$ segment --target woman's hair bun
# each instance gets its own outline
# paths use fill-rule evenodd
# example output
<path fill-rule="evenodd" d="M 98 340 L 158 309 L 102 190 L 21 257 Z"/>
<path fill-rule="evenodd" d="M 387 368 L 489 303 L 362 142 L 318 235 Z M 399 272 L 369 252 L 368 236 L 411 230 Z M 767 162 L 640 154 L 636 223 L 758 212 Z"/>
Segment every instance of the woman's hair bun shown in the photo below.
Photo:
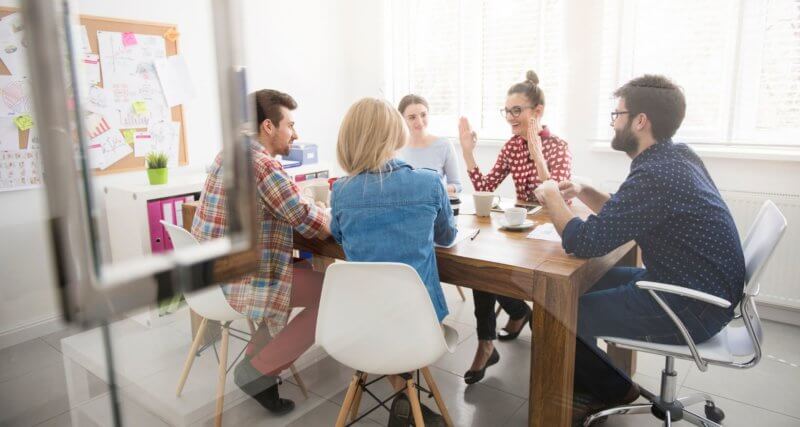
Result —
<path fill-rule="evenodd" d="M 526 73 L 526 81 L 531 83 L 535 85 L 538 85 L 539 81 L 539 79 L 536 73 L 532 70 L 528 70 Z"/>

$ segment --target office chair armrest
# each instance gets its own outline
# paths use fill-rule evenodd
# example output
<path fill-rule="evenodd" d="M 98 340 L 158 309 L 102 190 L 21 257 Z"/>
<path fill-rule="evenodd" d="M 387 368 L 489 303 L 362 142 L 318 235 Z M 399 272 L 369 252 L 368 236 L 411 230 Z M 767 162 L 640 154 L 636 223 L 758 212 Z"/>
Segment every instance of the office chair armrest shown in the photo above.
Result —
<path fill-rule="evenodd" d="M 707 371 L 708 363 L 700 357 L 696 344 L 683 323 L 669 306 L 663 300 L 655 291 L 661 291 L 669 293 L 693 297 L 690 292 L 701 295 L 696 299 L 700 300 L 709 299 L 705 302 L 715 304 L 711 298 L 720 300 L 728 305 L 724 305 L 714 304 L 723 307 L 731 306 L 729 302 L 717 297 L 701 292 L 673 285 L 664 284 L 656 282 L 641 281 L 636 283 L 637 287 L 647 290 L 653 298 L 671 319 L 676 326 L 687 345 L 698 368 L 701 372 Z"/>
<path fill-rule="evenodd" d="M 723 308 L 728 308 L 732 305 L 730 302 L 722 298 L 703 292 L 685 287 L 649 281 L 636 281 L 636 286 L 643 289 L 669 293 L 690 298 L 714 305 Z"/>

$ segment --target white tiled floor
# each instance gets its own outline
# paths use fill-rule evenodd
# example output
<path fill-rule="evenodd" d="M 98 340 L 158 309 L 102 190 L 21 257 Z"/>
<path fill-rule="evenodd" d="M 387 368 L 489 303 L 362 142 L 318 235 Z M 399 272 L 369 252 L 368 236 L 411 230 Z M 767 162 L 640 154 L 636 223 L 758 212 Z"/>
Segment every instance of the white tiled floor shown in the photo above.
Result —
<path fill-rule="evenodd" d="M 103 380 L 61 354 L 72 346 L 98 346 L 97 336 L 83 335 L 79 338 L 75 329 L 66 329 L 55 334 L 0 350 L 0 426 L 104 426 L 113 424 L 108 387 Z M 690 362 L 677 361 L 681 395 L 701 390 L 714 395 L 717 403 L 727 414 L 725 426 L 800 426 L 800 328 L 766 321 L 763 361 L 756 367 L 742 372 L 713 366 L 703 374 Z M 501 362 L 489 369 L 484 381 L 469 387 L 464 384 L 462 375 L 471 362 L 477 341 L 470 290 L 464 290 L 468 301 L 461 301 L 454 287 L 445 286 L 451 314 L 445 321 L 460 332 L 460 344 L 455 353 L 446 355 L 431 368 L 457 426 L 526 426 L 528 408 L 527 395 L 531 334 L 528 328 L 515 342 L 497 344 Z M 113 349 L 133 384 L 122 384 L 121 414 L 124 425 L 156 427 L 169 425 L 161 411 L 175 406 L 174 385 L 189 344 L 187 320 L 179 316 L 160 337 L 148 337 L 146 328 L 131 321 L 117 323 L 111 330 L 115 342 L 126 343 Z M 302 370 L 301 375 L 310 392 L 309 399 L 304 399 L 297 386 L 288 380 L 281 388 L 281 394 L 296 401 L 297 409 L 284 417 L 273 417 L 251 399 L 242 397 L 231 381 L 224 419 L 224 425 L 269 426 L 324 426 L 333 424 L 353 371 L 326 357 Z M 215 379 L 213 353 L 209 351 L 197 361 L 184 396 L 186 406 L 195 401 L 213 406 Z M 657 391 L 663 358 L 640 353 L 636 381 L 651 391 Z M 605 426 L 658 426 L 657 420 L 646 415 L 610 418 Z M 387 413 L 378 409 L 359 423 L 365 426 L 386 425 Z M 390 394 L 389 386 L 384 382 L 376 384 L 375 391 L 382 397 Z M 214 420 L 206 418 L 192 425 L 210 426 Z M 153 394 L 147 400 L 129 390 Z M 424 404 L 435 407 L 431 399 L 424 397 Z M 371 400 L 366 394 L 362 401 L 365 407 Z M 504 314 L 497 323 L 502 327 L 506 318 Z M 702 413 L 702 405 L 696 405 L 695 410 Z M 76 388 L 74 377 L 82 379 Z"/>

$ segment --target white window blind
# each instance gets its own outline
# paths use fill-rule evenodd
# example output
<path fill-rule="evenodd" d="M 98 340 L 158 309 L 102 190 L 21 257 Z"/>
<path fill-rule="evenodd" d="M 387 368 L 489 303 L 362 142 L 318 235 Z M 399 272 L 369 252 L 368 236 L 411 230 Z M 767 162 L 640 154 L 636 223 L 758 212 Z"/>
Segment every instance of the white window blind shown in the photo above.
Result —
<path fill-rule="evenodd" d="M 653 0 L 606 0 L 604 5 L 600 95 L 602 101 L 598 113 L 598 136 L 608 136 L 609 113 L 616 103 L 610 101 L 612 92 L 628 80 L 646 73 L 664 74 L 683 88 L 687 99 L 687 115 L 676 137 L 683 142 L 737 145 L 800 145 L 800 16 L 800 0 L 768 0 L 755 2 L 746 0 L 672 0 L 668 2 Z"/>
<path fill-rule="evenodd" d="M 424 96 L 430 104 L 430 131 L 445 136 L 457 136 L 457 117 L 466 115 L 482 137 L 503 140 L 510 137 L 510 128 L 498 111 L 505 105 L 506 92 L 513 84 L 523 81 L 527 70 L 532 69 L 537 73 L 546 99 L 545 122 L 561 115 L 559 102 L 563 97 L 563 34 L 562 30 L 563 8 L 562 0 L 510 0 L 501 2 L 488 0 L 418 0 L 393 3 L 393 23 L 396 29 L 393 36 L 394 60 L 394 96 L 396 101 L 409 92 Z"/>

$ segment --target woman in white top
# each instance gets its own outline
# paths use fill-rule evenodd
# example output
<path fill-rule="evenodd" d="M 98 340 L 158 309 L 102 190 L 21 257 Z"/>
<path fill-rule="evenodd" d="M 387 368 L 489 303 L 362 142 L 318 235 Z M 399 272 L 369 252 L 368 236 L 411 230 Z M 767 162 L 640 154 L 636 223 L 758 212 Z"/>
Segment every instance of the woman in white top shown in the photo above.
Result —
<path fill-rule="evenodd" d="M 403 97 L 399 104 L 398 109 L 406 121 L 410 132 L 408 144 L 398 152 L 398 157 L 417 169 L 423 168 L 435 170 L 442 179 L 449 194 L 460 193 L 462 188 L 459 175 L 458 160 L 452 145 L 448 140 L 427 133 L 429 107 L 427 101 L 421 96 L 410 94 Z"/>

